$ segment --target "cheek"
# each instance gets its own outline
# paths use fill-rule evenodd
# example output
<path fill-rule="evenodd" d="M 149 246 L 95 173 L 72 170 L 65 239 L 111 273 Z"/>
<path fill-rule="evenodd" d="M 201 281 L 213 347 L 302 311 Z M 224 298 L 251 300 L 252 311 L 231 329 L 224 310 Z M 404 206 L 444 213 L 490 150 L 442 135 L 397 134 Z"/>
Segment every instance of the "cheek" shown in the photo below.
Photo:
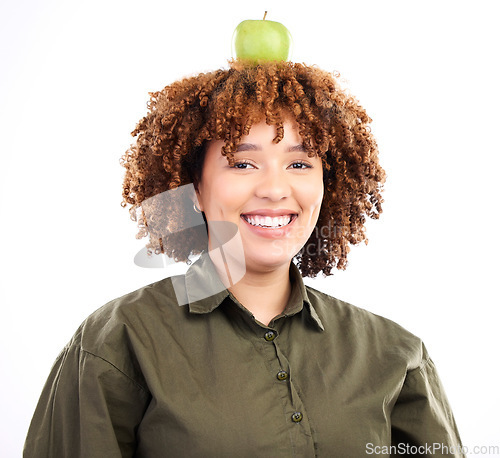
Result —
<path fill-rule="evenodd" d="M 300 193 L 303 204 L 304 207 L 308 208 L 312 211 L 318 211 L 323 201 L 324 189 L 322 178 L 320 178 L 313 181 L 306 183 L 302 188 Z"/>
<path fill-rule="evenodd" d="M 250 192 L 250 188 L 246 182 L 239 177 L 235 177 L 229 174 L 225 175 L 223 174 L 219 176 L 213 176 L 211 182 L 205 187 L 204 198 L 208 211 L 223 213 L 240 210 L 247 200 Z"/>

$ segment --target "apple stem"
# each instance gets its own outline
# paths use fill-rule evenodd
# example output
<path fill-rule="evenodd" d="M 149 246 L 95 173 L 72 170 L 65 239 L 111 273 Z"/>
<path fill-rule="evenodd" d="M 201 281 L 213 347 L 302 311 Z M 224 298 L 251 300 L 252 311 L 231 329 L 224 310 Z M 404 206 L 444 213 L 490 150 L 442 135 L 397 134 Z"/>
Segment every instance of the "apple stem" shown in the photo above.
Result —
<path fill-rule="evenodd" d="M 263 18 L 263 20 L 265 20 L 267 15 L 267 11 L 266 10 Z"/>

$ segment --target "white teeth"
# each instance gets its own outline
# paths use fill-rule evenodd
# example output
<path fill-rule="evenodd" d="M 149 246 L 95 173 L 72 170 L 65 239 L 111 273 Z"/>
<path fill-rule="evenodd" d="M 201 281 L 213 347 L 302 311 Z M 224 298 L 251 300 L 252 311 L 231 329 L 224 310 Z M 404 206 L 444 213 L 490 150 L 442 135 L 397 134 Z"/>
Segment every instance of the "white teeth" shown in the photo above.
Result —
<path fill-rule="evenodd" d="M 291 215 L 275 217 L 256 215 L 244 215 L 245 220 L 254 226 L 272 228 L 277 228 L 288 225 L 292 219 Z"/>

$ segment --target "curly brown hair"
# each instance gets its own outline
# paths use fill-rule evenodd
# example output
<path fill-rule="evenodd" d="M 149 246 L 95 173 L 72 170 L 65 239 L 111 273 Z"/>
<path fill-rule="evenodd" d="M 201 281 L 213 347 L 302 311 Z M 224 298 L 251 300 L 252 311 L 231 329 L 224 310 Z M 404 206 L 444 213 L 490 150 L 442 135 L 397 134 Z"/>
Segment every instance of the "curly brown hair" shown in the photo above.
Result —
<path fill-rule="evenodd" d="M 207 249 L 206 226 L 191 227 L 195 215 L 193 206 L 149 207 L 147 222 L 144 210 L 137 212 L 146 199 L 190 183 L 196 187 L 200 180 L 207 143 L 213 140 L 224 140 L 222 152 L 232 166 L 233 155 L 243 136 L 248 134 L 252 125 L 261 120 L 276 127 L 275 144 L 283 138 L 283 119 L 288 116 L 297 122 L 304 147 L 310 156 L 317 154 L 323 162 L 324 196 L 317 224 L 304 247 L 294 258 L 303 276 L 315 277 L 321 270 L 325 276 L 332 275 L 331 268 L 346 269 L 349 244 L 367 243 L 364 224 L 366 216 L 377 220 L 382 210 L 382 194 L 385 172 L 379 163 L 377 145 L 368 124 L 372 121 L 362 106 L 339 85 L 339 74 L 324 71 L 315 66 L 289 62 L 266 62 L 252 63 L 232 59 L 228 68 L 185 78 L 149 95 L 148 113 L 137 125 L 132 134 L 137 140 L 122 157 L 120 162 L 126 169 L 123 185 L 123 207 L 131 203 L 130 214 L 132 221 L 138 221 L 139 231 L 136 237 L 140 238 L 149 234 L 148 253 L 164 253 L 177 261 L 188 262 L 188 257 Z"/>

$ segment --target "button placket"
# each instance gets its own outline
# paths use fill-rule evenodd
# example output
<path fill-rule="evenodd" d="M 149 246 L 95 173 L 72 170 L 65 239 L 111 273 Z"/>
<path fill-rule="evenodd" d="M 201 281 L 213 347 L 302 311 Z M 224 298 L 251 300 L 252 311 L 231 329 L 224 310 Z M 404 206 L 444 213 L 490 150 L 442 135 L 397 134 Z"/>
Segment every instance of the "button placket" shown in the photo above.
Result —
<path fill-rule="evenodd" d="M 291 369 L 289 366 L 288 358 L 284 355 L 279 346 L 277 340 L 273 342 L 281 369 L 277 372 L 276 376 L 278 380 L 287 382 L 291 404 L 293 409 L 290 418 L 292 422 L 296 424 L 301 423 L 304 419 L 303 406 L 295 385 L 292 379 L 291 373 Z M 284 366 L 288 368 L 288 370 L 283 370 Z"/>
<path fill-rule="evenodd" d="M 291 441 L 295 450 L 300 450 L 298 456 L 314 456 L 314 437 L 309 420 L 307 411 L 297 390 L 301 390 L 295 385 L 293 369 L 286 355 L 281 349 L 282 345 L 285 352 L 290 352 L 289 344 L 286 339 L 288 338 L 287 329 L 278 328 L 279 331 L 270 327 L 264 327 L 259 325 L 261 329 L 257 330 L 258 340 L 260 340 L 258 347 L 265 357 L 265 361 L 269 371 L 269 377 L 275 380 L 273 384 L 277 394 L 276 401 L 282 403 L 283 413 L 283 419 L 289 426 L 285 426 L 289 431 Z M 281 346 L 281 339 L 283 342 Z"/>

